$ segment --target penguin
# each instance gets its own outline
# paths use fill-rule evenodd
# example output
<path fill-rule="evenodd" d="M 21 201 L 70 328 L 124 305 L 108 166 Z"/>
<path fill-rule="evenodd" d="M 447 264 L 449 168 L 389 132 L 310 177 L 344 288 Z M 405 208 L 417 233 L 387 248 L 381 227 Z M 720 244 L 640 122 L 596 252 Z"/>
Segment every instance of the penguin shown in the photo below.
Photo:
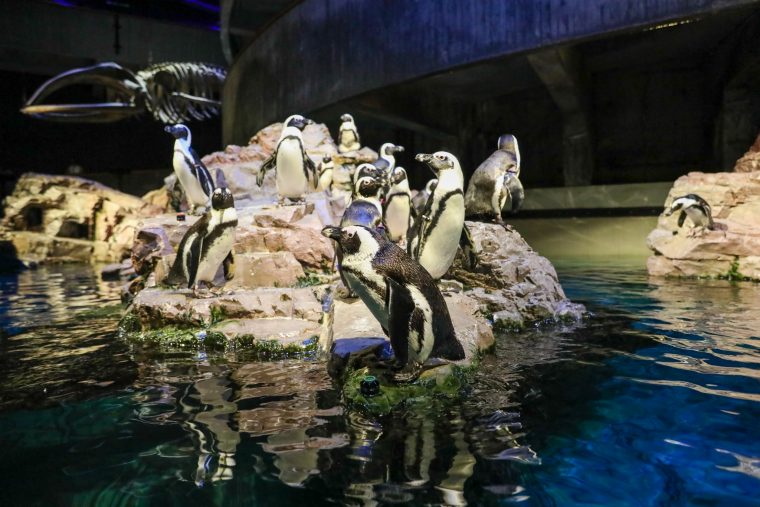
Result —
<path fill-rule="evenodd" d="M 257 176 L 257 184 L 261 187 L 266 172 L 273 168 L 276 168 L 276 181 L 278 196 L 281 203 L 284 198 L 294 200 L 301 200 L 309 189 L 316 189 L 318 182 L 318 174 L 314 163 L 306 153 L 303 145 L 302 130 L 309 124 L 313 124 L 313 121 L 300 115 L 292 115 L 284 121 L 284 126 L 275 151 L 263 164 Z"/>
<path fill-rule="evenodd" d="M 209 199 L 214 189 L 213 181 L 209 172 L 196 152 L 191 148 L 191 133 L 189 128 L 181 123 L 171 126 L 167 126 L 163 129 L 175 138 L 173 160 L 173 167 L 179 181 L 185 193 L 191 214 L 195 214 L 197 207 L 207 207 Z"/>
<path fill-rule="evenodd" d="M 681 210 L 678 220 L 678 228 L 682 227 L 687 216 L 691 219 L 695 227 L 702 227 L 709 230 L 714 230 L 714 224 L 711 213 L 711 207 L 703 198 L 696 194 L 688 194 L 677 198 L 672 202 L 670 208 L 665 212 L 665 216 L 670 216 L 676 211 Z"/>
<path fill-rule="evenodd" d="M 389 337 L 396 361 L 397 380 L 408 380 L 414 377 L 429 358 L 459 360 L 465 357 L 464 349 L 456 336 L 446 303 L 433 278 L 419 263 L 377 231 L 363 226 L 332 227 L 328 226 L 321 231 L 323 235 L 336 241 L 344 256 L 340 269 L 356 288 L 356 292 L 381 324 Z"/>
<path fill-rule="evenodd" d="M 438 175 L 438 181 L 432 193 L 428 199 L 424 210 L 416 219 L 410 235 L 407 247 L 409 254 L 419 262 L 436 279 L 440 279 L 446 272 L 454 261 L 460 241 L 468 236 L 464 231 L 464 220 L 465 214 L 463 188 L 463 175 L 459 162 L 455 156 L 447 152 L 441 151 L 432 154 L 417 154 L 415 159 L 428 165 Z"/>
<path fill-rule="evenodd" d="M 231 280 L 234 276 L 234 261 L 232 250 L 235 238 L 235 231 L 238 221 L 232 194 L 227 187 L 216 187 L 211 196 L 211 208 L 189 228 L 183 237 L 177 250 L 177 254 L 167 279 L 167 284 L 176 285 L 184 281 L 197 297 L 196 289 L 200 284 L 212 285 L 217 270 L 222 264 L 225 280 Z"/>
<path fill-rule="evenodd" d="M 389 175 L 395 166 L 395 154 L 404 151 L 404 147 L 395 145 L 392 143 L 384 143 L 381 147 L 379 153 L 379 157 L 373 164 L 377 168 L 382 170 L 386 177 Z"/>
<path fill-rule="evenodd" d="M 423 189 L 418 192 L 412 199 L 413 213 L 415 216 L 421 214 L 425 207 L 427 200 L 434 190 L 437 184 L 438 180 L 434 178 L 428 181 Z"/>
<path fill-rule="evenodd" d="M 359 134 L 352 115 L 346 113 L 340 116 L 341 124 L 339 128 L 338 141 L 338 152 L 342 153 L 359 150 L 361 146 Z"/>
<path fill-rule="evenodd" d="M 467 217 L 478 216 L 490 216 L 498 223 L 503 223 L 502 212 L 515 213 L 520 207 L 524 198 L 524 189 L 519 179 L 520 169 L 520 154 L 517 139 L 512 135 L 507 134 L 499 137 L 496 151 L 487 158 L 475 171 L 470 179 L 465 196 L 465 208 Z"/>
<path fill-rule="evenodd" d="M 324 191 L 332 194 L 334 164 L 331 155 L 325 155 L 319 167 L 319 188 Z"/>
<path fill-rule="evenodd" d="M 392 171 L 389 183 L 390 187 L 386 195 L 383 207 L 383 220 L 386 226 L 389 239 L 397 243 L 405 240 L 410 223 L 411 211 L 411 193 L 407 176 L 405 169 L 401 167 L 397 167 Z"/>

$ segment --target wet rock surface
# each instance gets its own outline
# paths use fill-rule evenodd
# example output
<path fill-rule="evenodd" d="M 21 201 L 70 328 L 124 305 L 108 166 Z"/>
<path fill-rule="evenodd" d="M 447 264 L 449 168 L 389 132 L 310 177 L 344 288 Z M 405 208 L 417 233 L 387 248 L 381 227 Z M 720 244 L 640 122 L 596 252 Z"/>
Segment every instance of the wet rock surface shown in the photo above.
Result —
<path fill-rule="evenodd" d="M 668 217 L 661 213 L 656 228 L 648 235 L 647 244 L 655 254 L 648 259 L 647 266 L 650 276 L 701 277 L 760 280 L 760 172 L 755 172 L 709 173 L 692 172 L 676 180 L 665 202 L 666 210 L 675 198 L 691 193 L 698 194 L 710 204 L 715 225 L 714 230 L 694 228 L 689 218 L 680 229 L 677 224 L 679 212 Z"/>
<path fill-rule="evenodd" d="M 505 327 L 520 328 L 533 321 L 548 319 L 579 319 L 585 310 L 582 305 L 571 303 L 565 295 L 552 264 L 533 250 L 516 230 L 498 224 L 466 221 L 478 253 L 479 263 L 473 271 L 462 266 L 462 255 L 458 256 L 445 278 L 450 278 L 462 283 L 464 287 L 463 295 L 477 303 L 482 314 L 490 316 L 495 323 Z"/>

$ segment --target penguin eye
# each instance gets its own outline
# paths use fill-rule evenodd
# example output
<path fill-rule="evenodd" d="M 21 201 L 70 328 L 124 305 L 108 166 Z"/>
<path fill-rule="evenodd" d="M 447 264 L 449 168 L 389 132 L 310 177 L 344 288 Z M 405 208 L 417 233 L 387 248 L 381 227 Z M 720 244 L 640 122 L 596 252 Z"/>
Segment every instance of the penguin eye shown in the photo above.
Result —
<path fill-rule="evenodd" d="M 446 158 L 445 156 L 441 155 L 436 155 L 436 158 L 440 160 L 445 160 Z"/>

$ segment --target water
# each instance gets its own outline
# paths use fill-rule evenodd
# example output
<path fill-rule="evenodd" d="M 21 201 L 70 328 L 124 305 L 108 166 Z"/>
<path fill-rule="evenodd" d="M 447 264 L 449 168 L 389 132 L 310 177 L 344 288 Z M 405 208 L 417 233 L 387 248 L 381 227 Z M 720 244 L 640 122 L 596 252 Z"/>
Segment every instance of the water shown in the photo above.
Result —
<path fill-rule="evenodd" d="M 339 396 L 320 364 L 300 361 L 252 362 L 243 354 L 163 353 L 135 348 L 115 338 L 117 284 L 101 282 L 90 268 L 52 267 L 0 278 L 0 434 L 0 505 L 350 505 L 632 505 L 760 505 L 760 285 L 711 281 L 654 282 L 637 266 L 560 265 L 560 276 L 570 298 L 585 303 L 593 314 L 581 325 L 537 328 L 521 334 L 499 336 L 496 355 L 487 357 L 459 402 L 423 405 L 376 420 L 342 410 Z"/>

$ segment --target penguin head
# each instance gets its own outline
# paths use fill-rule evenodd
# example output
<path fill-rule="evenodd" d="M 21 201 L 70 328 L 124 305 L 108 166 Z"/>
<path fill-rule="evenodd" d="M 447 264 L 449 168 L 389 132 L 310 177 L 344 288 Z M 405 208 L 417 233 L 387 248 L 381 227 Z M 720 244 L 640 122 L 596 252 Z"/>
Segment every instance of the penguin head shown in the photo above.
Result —
<path fill-rule="evenodd" d="M 221 210 L 231 208 L 234 206 L 234 199 L 232 194 L 228 188 L 224 187 L 220 188 L 215 188 L 212 194 L 211 201 L 212 208 L 216 210 Z"/>
<path fill-rule="evenodd" d="M 345 114 L 341 115 L 340 120 L 343 122 L 349 122 L 353 123 L 354 121 L 353 116 L 347 113 L 343 113 Z"/>
<path fill-rule="evenodd" d="M 707 204 L 705 200 L 699 196 L 695 194 L 689 194 L 676 198 L 671 204 L 669 208 L 665 213 L 665 216 L 669 216 L 679 210 L 689 208 L 693 206 L 697 206 L 702 207 Z"/>
<path fill-rule="evenodd" d="M 404 147 L 395 145 L 392 143 L 385 143 L 381 146 L 380 151 L 381 155 L 389 156 L 393 156 L 395 153 L 399 153 L 404 151 Z"/>
<path fill-rule="evenodd" d="M 178 124 L 174 125 L 169 125 L 165 126 L 164 131 L 171 134 L 175 139 L 183 139 L 190 142 L 191 136 L 190 129 L 186 126 L 182 124 Z"/>
<path fill-rule="evenodd" d="M 507 171 L 519 173 L 520 163 L 520 154 L 518 142 L 515 136 L 510 134 L 506 134 L 499 137 L 497 149 L 503 151 L 513 154 L 515 159 L 515 169 L 509 168 Z"/>
<path fill-rule="evenodd" d="M 383 186 L 383 182 L 376 178 L 369 176 L 362 176 L 356 183 L 356 194 L 364 198 L 375 197 L 379 198 L 379 194 Z"/>
<path fill-rule="evenodd" d="M 341 248 L 344 255 L 361 255 L 371 257 L 377 252 L 383 240 L 379 232 L 375 231 L 364 226 L 354 225 L 343 227 L 328 226 L 322 229 L 322 235 L 336 241 Z"/>
<path fill-rule="evenodd" d="M 436 174 L 446 170 L 455 169 L 458 165 L 458 161 L 455 156 L 447 152 L 440 151 L 433 154 L 428 154 L 420 153 L 415 156 L 415 160 L 426 163 Z"/>
<path fill-rule="evenodd" d="M 356 167 L 355 173 L 360 177 L 369 176 L 376 179 L 382 179 L 385 175 L 383 170 L 370 163 L 363 163 Z"/>
<path fill-rule="evenodd" d="M 299 130 L 303 131 L 306 126 L 307 125 L 315 123 L 310 119 L 308 119 L 300 115 L 292 115 L 286 119 L 285 123 L 285 127 L 294 127 Z"/>
<path fill-rule="evenodd" d="M 390 178 L 390 185 L 396 185 L 407 179 L 407 174 L 404 168 L 399 166 L 394 169 Z"/>

